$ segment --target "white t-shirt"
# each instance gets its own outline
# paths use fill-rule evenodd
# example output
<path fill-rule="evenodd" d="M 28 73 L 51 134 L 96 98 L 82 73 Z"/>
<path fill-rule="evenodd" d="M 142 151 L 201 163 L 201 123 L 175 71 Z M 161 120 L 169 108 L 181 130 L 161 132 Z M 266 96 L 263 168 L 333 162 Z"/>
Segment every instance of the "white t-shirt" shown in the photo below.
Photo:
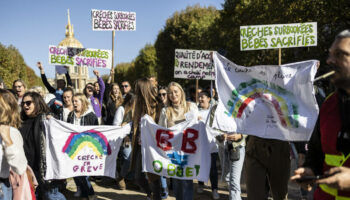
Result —
<path fill-rule="evenodd" d="M 63 108 L 63 114 L 62 112 L 63 117 L 63 121 L 66 122 L 67 122 L 68 115 L 71 111 L 67 108 Z"/>
<path fill-rule="evenodd" d="M 121 126 L 121 124 L 122 124 L 125 111 L 123 106 L 119 106 L 117 110 L 116 111 L 113 122 L 113 125 Z"/>
<path fill-rule="evenodd" d="M 16 173 L 21 175 L 21 174 L 25 173 L 27 166 L 27 160 L 24 152 L 23 145 L 23 141 L 22 137 L 20 133 L 17 128 L 11 127 L 10 128 L 10 136 L 13 143 L 12 145 L 8 146 L 7 147 L 0 136 L 0 140 L 2 148 L 0 148 L 0 177 L 3 178 L 8 178 L 9 176 L 9 170 L 10 168 L 16 172 Z"/>

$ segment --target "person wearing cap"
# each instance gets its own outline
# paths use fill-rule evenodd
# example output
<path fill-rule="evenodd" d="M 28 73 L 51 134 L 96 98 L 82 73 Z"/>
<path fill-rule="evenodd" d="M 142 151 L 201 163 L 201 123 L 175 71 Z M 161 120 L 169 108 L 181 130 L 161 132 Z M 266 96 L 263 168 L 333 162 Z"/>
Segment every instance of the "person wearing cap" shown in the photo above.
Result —
<path fill-rule="evenodd" d="M 349 115 L 350 111 L 350 29 L 341 32 L 337 35 L 329 51 L 329 56 L 326 63 L 333 68 L 335 72 L 330 81 L 336 86 L 337 90 L 326 98 L 321 107 L 319 117 L 308 145 L 309 150 L 306 157 L 303 167 L 297 169 L 291 180 L 298 181 L 301 186 L 311 191 L 312 184 L 319 183 L 314 193 L 314 200 L 332 200 L 336 199 L 349 200 L 350 196 L 349 185 L 349 177 L 346 185 L 346 180 L 340 178 L 350 174 L 343 169 L 350 168 L 350 119 Z M 319 175 L 326 175 L 331 177 L 315 181 Z M 305 177 L 312 178 L 306 181 Z"/>

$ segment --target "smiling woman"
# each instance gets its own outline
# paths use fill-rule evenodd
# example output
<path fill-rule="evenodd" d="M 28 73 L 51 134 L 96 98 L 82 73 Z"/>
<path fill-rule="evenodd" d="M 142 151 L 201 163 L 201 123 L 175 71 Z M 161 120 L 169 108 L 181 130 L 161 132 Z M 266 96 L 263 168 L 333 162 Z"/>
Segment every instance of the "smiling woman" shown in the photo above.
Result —
<path fill-rule="evenodd" d="M 186 99 L 184 91 L 181 86 L 181 85 L 175 82 L 171 82 L 168 86 L 168 106 L 162 109 L 159 119 L 158 124 L 162 126 L 167 128 L 173 126 L 186 120 L 184 115 L 189 112 L 193 112 L 197 113 L 198 109 L 194 103 L 186 102 Z M 192 180 L 187 180 L 173 179 L 173 183 L 174 193 L 177 199 L 189 200 L 193 199 L 193 184 Z"/>

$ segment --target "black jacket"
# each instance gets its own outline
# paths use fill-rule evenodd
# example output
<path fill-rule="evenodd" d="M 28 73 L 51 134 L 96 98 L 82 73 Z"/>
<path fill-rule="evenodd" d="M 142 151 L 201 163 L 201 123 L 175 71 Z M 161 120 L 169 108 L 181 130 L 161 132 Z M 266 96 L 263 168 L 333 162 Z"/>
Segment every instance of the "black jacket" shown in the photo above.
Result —
<path fill-rule="evenodd" d="M 88 110 L 89 111 L 85 112 L 81 118 L 80 125 L 84 126 L 91 125 L 98 125 L 98 120 L 96 116 L 93 112 Z M 70 123 L 74 124 L 74 120 L 75 116 L 74 115 L 74 111 L 73 111 L 68 114 L 67 122 Z"/>
<path fill-rule="evenodd" d="M 46 167 L 45 144 L 45 130 L 44 126 L 43 121 L 46 117 L 46 115 L 39 115 L 33 118 L 24 117 L 21 127 L 19 129 L 21 133 L 24 142 L 23 146 L 26 157 L 28 161 L 28 164 L 32 169 L 38 181 L 39 185 L 45 182 L 43 179 L 46 171 Z"/>

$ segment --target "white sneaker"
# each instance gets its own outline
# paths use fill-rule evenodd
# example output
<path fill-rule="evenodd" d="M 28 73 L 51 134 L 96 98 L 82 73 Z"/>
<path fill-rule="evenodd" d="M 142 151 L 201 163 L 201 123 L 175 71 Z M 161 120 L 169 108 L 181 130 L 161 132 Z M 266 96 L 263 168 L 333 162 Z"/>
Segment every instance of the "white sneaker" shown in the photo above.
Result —
<path fill-rule="evenodd" d="M 198 185 L 197 190 L 196 189 L 197 193 L 201 194 L 202 192 L 203 194 L 203 186 L 202 185 Z"/>
<path fill-rule="evenodd" d="M 77 186 L 77 190 L 74 194 L 73 196 L 76 197 L 80 197 L 81 195 L 81 190 L 79 186 Z"/>
<path fill-rule="evenodd" d="M 220 199 L 220 196 L 217 190 L 218 189 L 214 189 L 212 193 L 212 196 L 214 200 L 216 200 Z"/>

